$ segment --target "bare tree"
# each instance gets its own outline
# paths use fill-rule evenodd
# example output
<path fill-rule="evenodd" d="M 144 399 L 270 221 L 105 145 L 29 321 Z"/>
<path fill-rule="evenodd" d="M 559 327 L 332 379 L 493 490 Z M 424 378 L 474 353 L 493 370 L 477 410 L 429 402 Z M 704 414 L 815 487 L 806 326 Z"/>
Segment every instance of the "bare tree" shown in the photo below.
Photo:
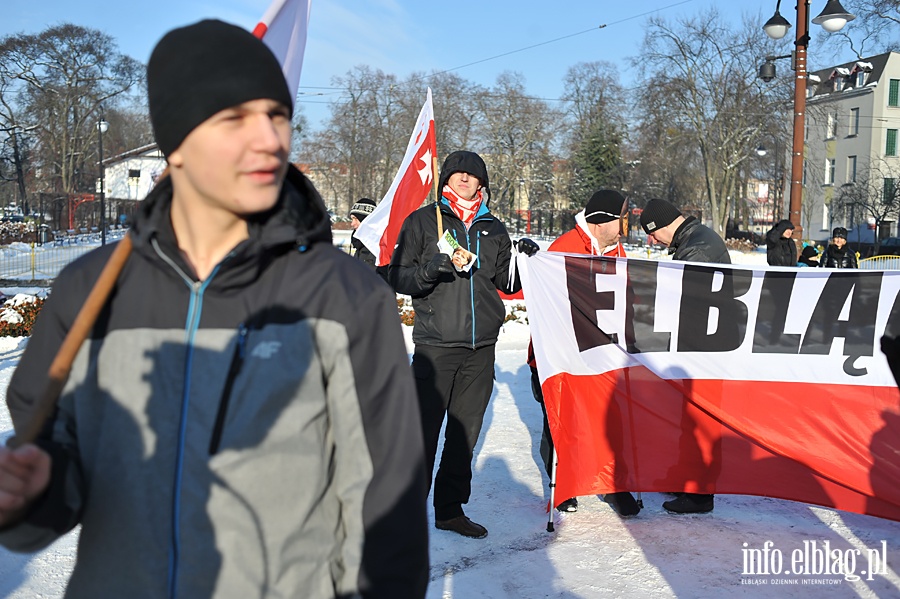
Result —
<path fill-rule="evenodd" d="M 845 216 L 849 210 L 851 227 L 867 218 L 874 219 L 876 232 L 874 250 L 877 255 L 880 246 L 882 222 L 900 220 L 900 169 L 883 158 L 879 158 L 860 170 L 856 181 L 841 186 L 841 193 L 838 204 L 845 212 Z"/>
<path fill-rule="evenodd" d="M 833 33 L 822 31 L 817 36 L 817 44 L 832 50 L 831 58 L 834 59 L 842 55 L 848 47 L 857 58 L 880 53 L 900 50 L 900 0 L 844 0 L 843 4 L 848 11 L 857 17 L 838 32 Z"/>
<path fill-rule="evenodd" d="M 740 195 L 739 166 L 752 155 L 771 109 L 771 100 L 760 86 L 756 75 L 757 61 L 747 59 L 758 55 L 761 48 L 765 51 L 766 37 L 756 23 L 748 21 L 742 28 L 734 29 L 727 26 L 714 9 L 699 15 L 672 23 L 660 17 L 652 17 L 646 29 L 642 57 L 644 77 L 643 95 L 657 95 L 660 111 L 672 125 L 673 141 L 679 151 L 697 151 L 704 178 L 704 192 L 714 230 L 724 236 L 727 221 L 733 212 L 732 202 Z"/>
<path fill-rule="evenodd" d="M 485 157 L 491 169 L 491 186 L 494 205 L 500 208 L 499 212 L 511 218 L 516 210 L 523 210 L 522 197 L 528 190 L 534 205 L 550 197 L 553 176 L 550 153 L 561 116 L 544 101 L 530 97 L 525 92 L 524 79 L 520 74 L 507 72 L 498 76 L 495 86 L 477 96 L 477 106 L 483 117 L 483 129 Z"/>
<path fill-rule="evenodd" d="M 66 193 L 93 188 L 93 178 L 99 167 L 96 150 L 97 124 L 116 104 L 117 100 L 141 81 L 143 70 L 140 63 L 119 53 L 113 39 L 102 32 L 69 24 L 51 27 L 36 35 L 21 34 L 0 39 L 0 72 L 6 81 L 0 89 L 3 95 L 1 119 L 8 125 L 22 125 L 24 120 L 34 129 L 36 166 L 40 168 L 39 189 Z"/>

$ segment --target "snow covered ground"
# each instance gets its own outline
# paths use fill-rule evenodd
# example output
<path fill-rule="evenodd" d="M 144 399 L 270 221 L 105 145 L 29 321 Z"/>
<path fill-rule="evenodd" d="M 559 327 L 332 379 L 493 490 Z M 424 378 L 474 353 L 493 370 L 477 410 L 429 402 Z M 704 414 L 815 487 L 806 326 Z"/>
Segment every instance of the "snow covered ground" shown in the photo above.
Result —
<path fill-rule="evenodd" d="M 548 534 L 546 506 L 549 494 L 539 455 L 542 410 L 532 397 L 525 355 L 529 335 L 527 322 L 509 322 L 503 327 L 497 347 L 496 385 L 476 454 L 472 499 L 465 511 L 489 529 L 489 537 L 477 541 L 431 528 L 431 566 L 428 599 L 649 598 L 676 597 L 704 598 L 735 597 L 900 597 L 900 523 L 793 502 L 761 497 L 716 495 L 716 508 L 711 514 L 682 516 L 667 514 L 660 505 L 668 496 L 649 492 L 643 496 L 645 508 L 638 516 L 624 521 L 597 497 L 581 497 L 578 513 L 554 514 L 555 531 Z M 14 555 L 0 548 L 0 598 L 61 597 L 74 556 L 77 534 L 72 533 L 38 555 Z M 790 569 L 793 552 L 832 550 L 855 556 L 855 577 L 838 575 L 754 576 L 743 571 L 748 549 L 762 549 L 768 541 L 770 559 L 781 555 L 783 568 Z M 25 343 L 21 339 L 0 338 L 0 392 L 4 391 Z M 11 426 L 5 409 L 0 409 L 0 440 L 9 435 Z M 757 263 L 760 256 L 748 255 L 734 262 Z M 873 567 L 881 567 L 881 572 L 870 576 Z M 411 329 L 406 331 L 409 350 Z"/>

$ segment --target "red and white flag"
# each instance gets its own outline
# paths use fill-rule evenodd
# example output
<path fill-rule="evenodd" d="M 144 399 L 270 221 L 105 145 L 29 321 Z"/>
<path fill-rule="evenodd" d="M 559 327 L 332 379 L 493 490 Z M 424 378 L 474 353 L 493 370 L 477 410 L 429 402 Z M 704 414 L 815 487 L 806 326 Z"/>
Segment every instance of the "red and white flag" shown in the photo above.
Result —
<path fill-rule="evenodd" d="M 292 96 L 296 98 L 298 90 L 308 30 L 311 0 L 273 0 L 260 21 L 253 30 L 253 34 L 265 43 L 280 62 Z"/>
<path fill-rule="evenodd" d="M 389 263 L 402 225 L 407 216 L 423 204 L 433 185 L 433 172 L 432 165 L 436 152 L 436 142 L 434 126 L 434 115 L 431 89 L 428 87 L 426 101 L 420 113 L 409 141 L 403 161 L 387 193 L 375 209 L 360 225 L 355 235 L 376 257 L 377 266 L 382 266 Z"/>
<path fill-rule="evenodd" d="M 541 252 L 520 264 L 535 354 L 551 432 L 558 454 L 557 498 L 625 491 L 751 494 L 791 499 L 900 521 L 900 393 L 879 344 L 882 334 L 900 334 L 900 271 L 837 270 L 816 268 L 770 268 L 597 257 Z"/>

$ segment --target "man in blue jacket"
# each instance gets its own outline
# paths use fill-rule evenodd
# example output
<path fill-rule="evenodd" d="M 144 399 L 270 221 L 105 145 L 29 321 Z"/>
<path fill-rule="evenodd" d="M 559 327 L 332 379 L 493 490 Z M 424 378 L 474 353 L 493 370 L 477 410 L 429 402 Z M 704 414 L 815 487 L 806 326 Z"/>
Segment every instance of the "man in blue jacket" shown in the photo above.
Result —
<path fill-rule="evenodd" d="M 149 109 L 158 145 L 168 160 L 169 173 L 147 197 L 130 233 L 133 249 L 110 299 L 76 359 L 56 411 L 36 443 L 0 451 L 0 543 L 15 551 L 37 551 L 81 523 L 79 550 L 66 596 L 150 598 L 269 597 L 424 597 L 428 579 L 426 488 L 418 408 L 394 296 L 370 268 L 333 247 L 327 210 L 310 181 L 288 163 L 293 101 L 277 60 L 262 42 L 243 29 L 217 21 L 205 21 L 169 32 L 155 47 L 148 65 Z M 60 274 L 8 389 L 7 402 L 17 434 L 31 418 L 50 364 L 113 248 L 106 246 L 74 262 Z"/>

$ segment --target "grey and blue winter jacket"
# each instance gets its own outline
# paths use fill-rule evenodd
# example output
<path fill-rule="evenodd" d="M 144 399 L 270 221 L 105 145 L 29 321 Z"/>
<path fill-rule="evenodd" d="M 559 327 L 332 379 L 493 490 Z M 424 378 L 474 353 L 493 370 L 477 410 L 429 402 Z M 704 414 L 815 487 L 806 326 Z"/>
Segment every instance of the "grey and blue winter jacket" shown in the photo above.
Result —
<path fill-rule="evenodd" d="M 249 221 L 250 238 L 237 246 L 205 281 L 197 281 L 179 251 L 170 222 L 171 184 L 164 180 L 146 200 L 132 231 L 134 248 L 109 301 L 76 360 L 55 414 L 38 443 L 53 457 L 51 486 L 22 522 L 0 532 L 0 543 L 15 551 L 36 551 L 81 523 L 77 558 L 67 597 L 185 598 L 230 597 L 423 597 L 428 581 L 428 556 L 424 459 L 416 394 L 393 293 L 369 267 L 332 247 L 329 218 L 319 195 L 304 176 L 291 167 L 277 207 Z M 112 250 L 108 245 L 78 260 L 60 274 L 8 389 L 7 402 L 17 430 L 22 428 L 43 388 L 49 364 Z"/>

